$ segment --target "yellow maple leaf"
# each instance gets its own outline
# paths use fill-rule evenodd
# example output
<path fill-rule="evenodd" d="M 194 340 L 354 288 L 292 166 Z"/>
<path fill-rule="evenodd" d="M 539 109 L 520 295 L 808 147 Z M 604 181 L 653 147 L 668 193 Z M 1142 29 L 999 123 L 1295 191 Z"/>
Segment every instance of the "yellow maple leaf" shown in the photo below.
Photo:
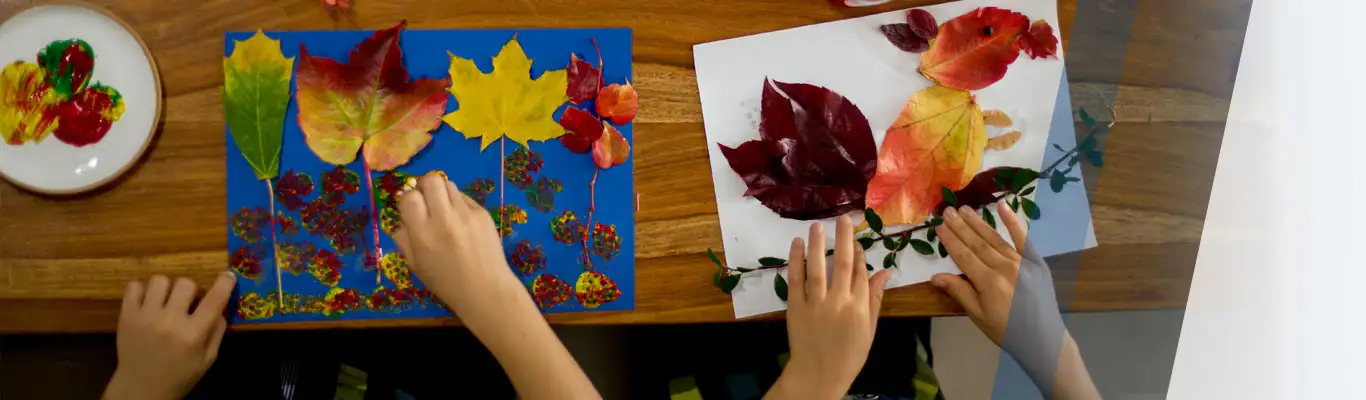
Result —
<path fill-rule="evenodd" d="M 451 54 L 450 76 L 451 80 L 450 92 L 456 97 L 459 109 L 443 117 L 444 121 L 467 138 L 482 137 L 481 150 L 505 135 L 509 138 L 525 146 L 532 140 L 543 141 L 560 137 L 565 131 L 553 118 L 554 111 L 567 101 L 567 74 L 565 70 L 546 71 L 536 79 L 531 79 L 532 60 L 528 58 L 514 35 L 492 60 L 493 72 L 485 74 L 470 60 Z"/>

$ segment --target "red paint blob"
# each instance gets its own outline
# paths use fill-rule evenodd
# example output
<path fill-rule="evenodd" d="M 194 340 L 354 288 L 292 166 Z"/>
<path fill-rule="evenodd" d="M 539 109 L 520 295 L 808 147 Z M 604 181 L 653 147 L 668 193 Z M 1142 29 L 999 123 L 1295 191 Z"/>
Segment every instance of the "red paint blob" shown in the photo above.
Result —
<path fill-rule="evenodd" d="M 114 106 L 114 101 L 107 93 L 97 90 L 86 90 L 77 94 L 70 100 L 50 109 L 45 117 L 56 118 L 59 124 L 52 134 L 63 142 L 77 147 L 81 147 L 99 142 L 108 133 L 113 121 L 104 117 L 103 112 L 110 109 Z"/>

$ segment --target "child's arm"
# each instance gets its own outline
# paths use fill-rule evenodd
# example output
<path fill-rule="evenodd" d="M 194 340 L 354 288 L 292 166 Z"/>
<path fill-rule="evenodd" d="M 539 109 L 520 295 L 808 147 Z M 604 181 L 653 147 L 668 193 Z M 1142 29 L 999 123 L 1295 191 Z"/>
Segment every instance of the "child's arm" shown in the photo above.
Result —
<path fill-rule="evenodd" d="M 500 362 L 522 399 L 577 399 L 600 398 L 589 380 L 543 318 L 525 289 L 508 266 L 498 234 L 488 212 L 461 192 L 441 174 L 433 173 L 422 177 L 414 190 L 400 194 L 399 205 L 402 224 L 394 233 L 394 239 L 417 275 L 469 328 Z"/>
<path fill-rule="evenodd" d="M 932 278 L 933 285 L 944 290 L 967 311 L 968 316 L 991 340 L 1011 354 L 1022 366 L 1046 398 L 1063 399 L 1100 399 L 1099 394 L 1083 362 L 1076 344 L 1064 327 L 1056 302 L 1051 273 L 1046 263 L 1026 244 L 1027 227 L 1003 201 L 996 206 L 1000 221 L 1006 225 L 1014 246 L 1007 242 L 972 209 L 944 209 L 944 223 L 935 229 L 938 236 L 957 266 L 963 271 L 967 279 L 951 274 L 938 274 Z"/>
<path fill-rule="evenodd" d="M 865 362 L 872 343 L 885 284 L 890 277 L 889 271 L 882 270 L 870 278 L 866 275 L 863 248 L 854 245 L 853 226 L 847 215 L 837 219 L 833 275 L 827 280 L 825 256 L 825 238 L 822 224 L 816 223 L 811 226 L 809 243 L 804 244 L 800 237 L 793 240 L 789 257 L 790 292 L 788 302 L 787 320 L 791 358 L 774 387 L 765 395 L 765 399 L 838 399 L 845 394 Z"/>

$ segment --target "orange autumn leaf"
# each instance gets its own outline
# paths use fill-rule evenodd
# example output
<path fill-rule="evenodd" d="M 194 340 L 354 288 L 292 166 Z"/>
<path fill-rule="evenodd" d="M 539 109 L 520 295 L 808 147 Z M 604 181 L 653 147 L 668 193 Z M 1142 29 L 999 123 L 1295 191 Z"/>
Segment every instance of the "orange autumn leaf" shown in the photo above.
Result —
<path fill-rule="evenodd" d="M 886 225 L 911 224 L 921 222 L 942 199 L 942 187 L 957 191 L 971 180 L 980 167 L 987 140 L 983 116 L 979 106 L 969 92 L 937 85 L 914 94 L 887 132 L 879 152 L 876 174 L 869 183 L 866 199 L 868 207 L 874 209 Z"/>
<path fill-rule="evenodd" d="M 612 84 L 602 88 L 598 96 L 596 107 L 599 118 L 608 119 L 614 124 L 619 125 L 630 122 L 634 118 L 638 108 L 638 94 L 629 82 L 625 84 Z"/>
<path fill-rule="evenodd" d="M 609 124 L 603 123 L 603 131 L 600 137 L 593 143 L 592 150 L 593 159 L 598 168 L 606 169 L 616 165 L 623 164 L 629 156 L 630 150 L 629 144 L 621 133 Z"/>
<path fill-rule="evenodd" d="M 940 27 L 940 32 L 928 51 L 922 54 L 919 72 L 932 81 L 955 89 L 970 90 L 981 89 L 1003 78 L 1009 65 L 1015 61 L 1023 48 L 1033 58 L 1052 56 L 1056 50 L 1056 39 L 1047 23 L 1031 28 L 1027 17 L 1017 12 L 994 7 L 983 7 L 950 20 Z"/>
<path fill-rule="evenodd" d="M 988 139 L 986 146 L 987 149 L 998 151 L 1006 150 L 1014 146 L 1020 139 L 1023 134 L 1019 131 L 1011 131 L 1011 132 Z"/>
<path fill-rule="evenodd" d="M 1010 127 L 1013 123 L 1011 118 L 1001 110 L 985 110 L 983 113 L 984 123 L 989 126 L 1002 127 Z"/>
<path fill-rule="evenodd" d="M 377 171 L 388 171 L 406 163 L 432 140 L 430 132 L 438 127 L 448 99 L 446 89 L 450 84 L 448 79 L 411 79 L 402 63 L 402 52 L 398 44 L 400 31 L 406 26 L 406 22 L 391 28 L 377 31 L 353 49 L 346 64 L 327 58 L 310 56 L 302 44 L 295 78 L 299 111 L 298 122 L 309 148 L 324 161 L 336 165 L 345 165 L 354 161 L 358 150 L 362 151 L 367 167 Z"/>

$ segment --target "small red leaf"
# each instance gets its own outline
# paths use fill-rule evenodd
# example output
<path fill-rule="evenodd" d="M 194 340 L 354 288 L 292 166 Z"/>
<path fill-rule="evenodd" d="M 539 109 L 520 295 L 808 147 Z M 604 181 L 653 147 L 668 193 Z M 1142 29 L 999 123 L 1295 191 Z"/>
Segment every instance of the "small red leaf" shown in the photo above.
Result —
<path fill-rule="evenodd" d="M 570 150 L 576 153 L 584 153 L 588 152 L 593 142 L 601 136 L 603 131 L 601 121 L 590 113 L 570 106 L 564 112 L 559 122 L 566 131 L 560 138 L 561 143 Z"/>
<path fill-rule="evenodd" d="M 598 95 L 597 112 L 600 117 L 609 120 L 614 124 L 621 125 L 632 121 L 638 109 L 638 95 L 633 86 L 628 83 L 624 85 L 612 84 L 604 87 Z"/>
<path fill-rule="evenodd" d="M 612 126 L 604 123 L 602 126 L 602 131 L 601 135 L 592 145 L 593 156 L 595 164 L 598 168 L 605 169 L 609 168 L 615 165 L 623 164 L 629 156 L 630 146 L 622 134 Z"/>
<path fill-rule="evenodd" d="M 917 36 L 927 41 L 933 39 L 937 36 L 939 27 L 937 22 L 933 15 L 922 9 L 917 8 L 909 11 L 907 15 L 907 21 L 912 32 Z"/>
<path fill-rule="evenodd" d="M 1051 57 L 1055 56 L 1057 48 L 1058 40 L 1054 35 L 1052 27 L 1044 20 L 1036 20 L 1030 26 L 1027 32 L 1023 34 L 1018 42 L 1023 51 L 1033 59 Z"/>
<path fill-rule="evenodd" d="M 903 23 L 891 24 L 883 25 L 879 28 L 886 38 L 896 47 L 904 51 L 914 53 L 920 53 L 929 49 L 930 43 L 926 40 L 916 35 L 909 24 Z"/>
<path fill-rule="evenodd" d="M 720 145 L 720 150 L 732 168 L 747 184 L 746 196 L 751 196 L 784 218 L 807 220 L 825 218 L 864 208 L 864 191 L 876 170 L 877 152 L 866 118 L 857 107 L 846 98 L 825 88 L 807 84 L 766 81 L 762 99 L 762 119 L 760 123 L 760 139 L 747 142 L 735 148 Z"/>
<path fill-rule="evenodd" d="M 602 82 L 601 71 L 584 60 L 577 57 L 577 55 L 571 54 L 571 61 L 567 69 L 568 86 L 565 93 L 573 104 L 579 104 L 597 98 L 600 87 Z"/>

